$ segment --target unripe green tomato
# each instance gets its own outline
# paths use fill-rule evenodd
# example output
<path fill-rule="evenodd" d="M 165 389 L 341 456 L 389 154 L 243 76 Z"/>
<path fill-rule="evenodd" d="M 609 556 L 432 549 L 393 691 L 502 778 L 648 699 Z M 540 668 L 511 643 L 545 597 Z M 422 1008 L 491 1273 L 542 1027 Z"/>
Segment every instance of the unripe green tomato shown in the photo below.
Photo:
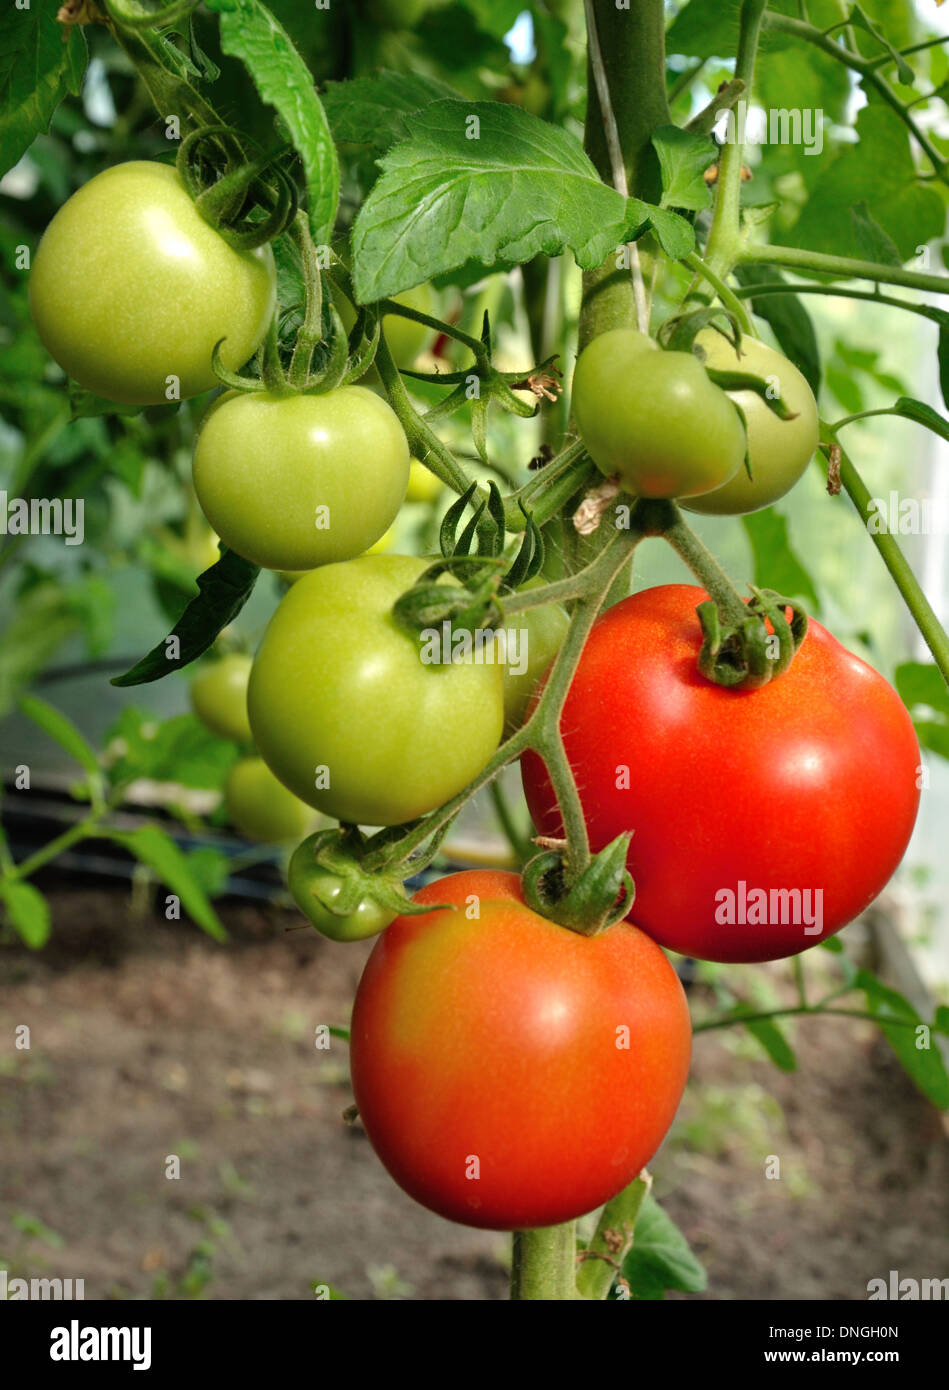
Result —
<path fill-rule="evenodd" d="M 411 367 L 419 353 L 434 340 L 434 332 L 424 325 L 399 315 L 390 313 L 383 316 L 382 326 L 387 344 L 397 366 L 401 368 Z M 424 282 L 413 289 L 391 296 L 395 301 L 418 312 L 436 316 L 438 308 L 437 297 L 430 283 Z M 334 299 L 347 334 L 351 331 L 356 321 L 357 312 L 351 301 L 339 293 Z M 366 374 L 367 379 L 378 380 L 377 370 L 373 366 Z"/>
<path fill-rule="evenodd" d="M 240 760 L 230 769 L 225 786 L 225 803 L 230 823 L 249 839 L 267 843 L 283 843 L 299 839 L 310 830 L 315 819 L 311 808 L 302 802 L 275 777 L 261 757 L 249 757 Z"/>
<path fill-rule="evenodd" d="M 713 384 L 697 357 L 690 352 L 663 351 L 637 330 L 620 328 L 595 337 L 581 353 L 574 375 L 572 406 L 580 433 L 593 462 L 608 477 L 618 474 L 624 490 L 642 497 L 673 498 L 702 494 L 725 483 L 744 463 L 745 435 L 738 413 L 723 391 Z"/>
<path fill-rule="evenodd" d="M 29 279 L 30 308 L 39 336 L 59 365 L 84 388 L 115 401 L 144 405 L 191 397 L 219 385 L 211 364 L 212 350 L 222 338 L 221 359 L 234 372 L 255 353 L 272 318 L 276 300 L 276 273 L 269 245 L 250 251 L 236 251 L 202 218 L 172 166 L 136 160 L 108 169 L 82 186 L 55 215 L 37 249 Z M 168 380 L 177 377 L 177 395 Z"/>
<path fill-rule="evenodd" d="M 796 418 L 782 421 L 756 392 L 749 390 L 727 392 L 745 414 L 752 479 L 743 466 L 724 486 L 683 503 L 689 510 L 710 514 L 745 514 L 769 505 L 789 491 L 798 482 L 813 457 L 819 438 L 818 408 L 804 375 L 781 353 L 752 337 L 742 336 L 740 356 L 724 336 L 712 328 L 699 333 L 696 341 L 706 352 L 708 365 L 721 370 L 741 370 L 770 381 Z"/>
<path fill-rule="evenodd" d="M 247 712 L 247 690 L 252 661 L 249 655 L 238 653 L 231 653 L 204 667 L 191 682 L 190 695 L 194 712 L 211 732 L 241 744 L 250 743 L 252 738 Z"/>
<path fill-rule="evenodd" d="M 372 555 L 311 571 L 288 590 L 270 622 L 254 661 L 248 693 L 248 710 L 255 743 L 277 776 L 299 796 L 329 816 L 355 824 L 388 825 L 415 819 L 455 796 L 482 770 L 498 744 L 503 724 L 502 665 L 468 662 L 440 665 L 423 662 L 421 642 L 398 626 L 390 611 L 398 598 L 417 581 L 429 562 L 414 556 Z"/>
<path fill-rule="evenodd" d="M 319 395 L 274 396 L 268 392 L 237 393 L 214 407 L 202 425 L 195 449 L 193 471 L 195 492 L 206 517 L 227 546 L 255 564 L 282 571 L 304 570 L 360 555 L 378 541 L 392 523 L 404 499 L 409 476 L 409 449 L 399 421 L 387 402 L 365 386 L 350 386 Z"/>
<path fill-rule="evenodd" d="M 288 886 L 297 905 L 312 924 L 322 935 L 337 941 L 354 941 L 377 935 L 395 919 L 396 913 L 370 898 L 362 898 L 353 911 L 342 917 L 323 904 L 332 903 L 338 898 L 343 886 L 343 880 L 315 863 L 312 852 L 313 836 L 299 844 L 291 857 L 288 868 Z"/>
<path fill-rule="evenodd" d="M 411 458 L 409 481 L 405 500 L 412 502 L 433 502 L 440 496 L 444 486 L 440 479 L 418 460 Z"/>
<path fill-rule="evenodd" d="M 559 604 L 549 604 L 516 614 L 504 625 L 507 631 L 515 630 L 521 633 L 519 654 L 526 657 L 526 668 L 520 673 L 512 672 L 510 654 L 504 668 L 505 737 L 509 735 L 522 725 L 533 690 L 554 659 L 563 642 L 569 623 L 567 612 Z M 534 579 L 524 588 L 537 588 L 545 582 L 541 579 Z"/>

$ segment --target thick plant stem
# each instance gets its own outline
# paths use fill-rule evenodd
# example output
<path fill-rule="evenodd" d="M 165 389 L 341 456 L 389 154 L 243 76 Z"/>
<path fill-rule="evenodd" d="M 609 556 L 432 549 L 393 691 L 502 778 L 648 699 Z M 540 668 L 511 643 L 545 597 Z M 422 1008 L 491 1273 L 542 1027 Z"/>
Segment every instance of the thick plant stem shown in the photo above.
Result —
<path fill-rule="evenodd" d="M 511 1289 L 511 1300 L 552 1301 L 571 1300 L 576 1297 L 574 1278 L 575 1250 L 575 1223 L 571 1221 L 565 1224 L 531 1230 L 514 1232 Z"/>
<path fill-rule="evenodd" d="M 651 1187 L 651 1179 L 644 1169 L 641 1174 L 606 1205 L 601 1214 L 594 1235 L 586 1249 L 577 1276 L 576 1283 L 578 1296 L 589 1299 L 605 1299 L 628 1251 L 633 1244 L 635 1224 L 642 1204 Z"/>
<path fill-rule="evenodd" d="M 651 144 L 652 132 L 670 121 L 665 81 L 665 18 L 662 0 L 639 0 L 628 9 L 617 8 L 613 0 L 592 0 L 589 9 L 595 19 L 598 47 L 613 116 L 608 126 L 597 92 L 597 77 L 593 70 L 594 49 L 588 47 L 588 98 L 584 146 L 603 181 L 614 184 L 614 160 L 611 154 L 611 133 L 619 143 L 628 193 L 657 203 L 661 192 L 658 161 Z M 580 349 L 596 335 L 615 327 L 635 326 L 637 320 L 634 286 L 628 270 L 617 268 L 615 256 L 610 256 L 601 267 L 584 275 L 584 290 L 579 333 Z"/>
<path fill-rule="evenodd" d="M 723 146 L 719 164 L 716 199 L 711 228 L 705 252 L 705 260 L 709 268 L 720 277 L 727 275 L 735 262 L 740 245 L 740 197 L 743 144 L 736 140 Z M 766 0 L 742 0 L 738 51 L 736 57 L 735 78 L 742 81 L 747 95 L 751 96 L 757 45 Z"/>

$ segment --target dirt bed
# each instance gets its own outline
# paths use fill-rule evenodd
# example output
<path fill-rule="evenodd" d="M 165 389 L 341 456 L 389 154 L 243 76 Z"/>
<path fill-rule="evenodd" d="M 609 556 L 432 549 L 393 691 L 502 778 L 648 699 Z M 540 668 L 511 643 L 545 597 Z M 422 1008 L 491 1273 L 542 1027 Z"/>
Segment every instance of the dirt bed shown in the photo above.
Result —
<path fill-rule="evenodd" d="M 309 1299 L 313 1283 L 328 1283 L 350 1298 L 483 1299 L 506 1298 L 506 1238 L 453 1226 L 419 1208 L 390 1183 L 360 1130 L 340 1118 L 350 1100 L 345 1043 L 334 1040 L 328 1053 L 313 1046 L 317 1025 L 345 1022 L 368 945 L 338 946 L 292 926 L 299 920 L 274 909 L 224 905 L 233 941 L 219 948 L 188 926 L 131 914 L 123 891 L 55 891 L 52 896 L 56 940 L 39 956 L 14 947 L 0 953 L 0 1265 L 14 1275 L 84 1277 L 86 1297 Z M 686 1103 L 655 1169 L 657 1193 L 705 1262 L 711 1298 L 865 1299 L 867 1281 L 892 1269 L 917 1278 L 949 1276 L 949 1148 L 940 1117 L 914 1090 L 872 1026 L 830 1019 L 809 1021 L 795 1031 L 799 1071 L 782 1075 L 746 1040 L 724 1032 L 699 1036 Z M 14 1047 L 18 1024 L 30 1027 L 30 1050 Z"/>

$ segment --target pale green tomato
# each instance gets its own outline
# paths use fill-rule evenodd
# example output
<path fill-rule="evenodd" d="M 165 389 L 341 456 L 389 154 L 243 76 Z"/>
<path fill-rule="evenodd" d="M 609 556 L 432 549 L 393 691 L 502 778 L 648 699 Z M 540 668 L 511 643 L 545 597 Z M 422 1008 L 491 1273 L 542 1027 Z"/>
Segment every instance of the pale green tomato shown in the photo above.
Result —
<path fill-rule="evenodd" d="M 412 457 L 410 467 L 410 473 L 406 500 L 412 502 L 432 502 L 440 496 L 444 486 L 440 479 L 418 460 Z"/>
<path fill-rule="evenodd" d="M 207 665 L 195 677 L 190 686 L 191 701 L 195 713 L 208 729 L 222 737 L 241 744 L 251 742 L 251 734 L 246 705 L 247 689 L 252 663 L 250 656 L 239 653 L 231 653 Z"/>
<path fill-rule="evenodd" d="M 43 344 L 68 375 L 91 392 L 122 403 L 153 404 L 196 395 L 219 384 L 211 365 L 213 347 L 222 339 L 221 357 L 225 367 L 236 371 L 254 354 L 268 328 L 276 303 L 276 275 L 271 247 L 236 251 L 201 217 L 172 166 L 137 160 L 112 167 L 87 182 L 63 205 L 46 230 L 34 257 L 29 283 L 31 313 Z"/>
<path fill-rule="evenodd" d="M 745 413 L 752 478 L 743 466 L 725 485 L 682 503 L 692 511 L 713 514 L 743 514 L 768 506 L 789 491 L 800 479 L 814 455 L 819 439 L 818 408 L 811 389 L 801 372 L 781 353 L 750 336 L 742 336 L 740 357 L 726 338 L 712 328 L 699 333 L 696 341 L 705 351 L 709 365 L 720 370 L 740 370 L 761 377 L 774 386 L 796 418 L 782 421 L 755 391 L 727 392 Z"/>
<path fill-rule="evenodd" d="M 317 569 L 293 584 L 273 616 L 254 661 L 248 693 L 248 712 L 256 745 L 276 775 L 299 796 L 324 813 L 344 821 L 370 825 L 396 824 L 421 816 L 460 792 L 486 765 L 499 741 L 503 722 L 503 685 L 501 664 L 428 664 L 422 660 L 422 643 L 398 627 L 390 611 L 397 598 L 414 584 L 429 562 L 415 557 L 375 555 Z"/>
<path fill-rule="evenodd" d="M 725 483 L 743 464 L 746 438 L 738 413 L 723 391 L 714 385 L 693 352 L 661 351 L 648 338 L 632 329 L 613 329 L 593 339 L 581 353 L 574 375 L 572 404 L 579 431 L 591 457 L 607 478 L 618 474 L 625 491 L 644 497 L 673 498 L 704 493 Z"/>
<path fill-rule="evenodd" d="M 274 776 L 262 758 L 250 757 L 237 761 L 228 774 L 225 791 L 225 803 L 230 823 L 250 840 L 271 843 L 283 843 L 297 840 L 311 829 L 315 819 L 311 808 L 296 797 Z"/>
<path fill-rule="evenodd" d="M 518 635 L 519 653 L 526 658 L 526 669 L 516 675 L 512 670 L 510 651 L 504 669 L 505 736 L 509 735 L 522 725 L 532 695 L 539 681 L 555 658 L 563 642 L 569 623 L 568 615 L 560 605 L 550 604 L 513 615 L 504 626 L 508 632 L 515 631 Z M 537 578 L 524 587 L 528 589 L 540 586 L 544 581 Z"/>
<path fill-rule="evenodd" d="M 424 325 L 395 314 L 383 315 L 382 326 L 386 341 L 395 362 L 401 368 L 411 367 L 419 353 L 434 340 L 434 332 Z M 432 287 L 427 281 L 412 289 L 390 297 L 406 307 L 435 317 L 438 311 L 437 297 Z M 342 294 L 337 294 L 334 298 L 346 331 L 350 332 L 356 321 L 356 310 L 350 301 Z M 375 380 L 379 379 L 374 367 L 365 375 Z"/>
<path fill-rule="evenodd" d="M 394 519 L 404 499 L 409 476 L 409 449 L 399 421 L 385 400 L 366 387 L 350 386 L 319 395 L 274 396 L 266 392 L 236 393 L 213 408 L 199 432 L 193 466 L 195 492 L 207 519 L 227 546 L 255 564 L 282 571 L 304 570 L 360 555 L 380 539 Z"/>

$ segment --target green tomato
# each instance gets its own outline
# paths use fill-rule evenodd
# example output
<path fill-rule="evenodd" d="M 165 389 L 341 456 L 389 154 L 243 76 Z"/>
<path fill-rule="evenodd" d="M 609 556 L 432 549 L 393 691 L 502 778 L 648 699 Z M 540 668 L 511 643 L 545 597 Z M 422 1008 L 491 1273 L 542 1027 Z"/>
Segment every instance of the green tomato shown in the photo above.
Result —
<path fill-rule="evenodd" d="M 315 818 L 311 809 L 289 791 L 272 773 L 262 758 L 249 757 L 240 760 L 230 769 L 225 786 L 225 803 L 230 823 L 249 839 L 262 842 L 281 843 L 297 840 L 311 829 Z"/>
<path fill-rule="evenodd" d="M 573 385 L 573 409 L 580 433 L 593 461 L 608 478 L 618 474 L 625 490 L 638 496 L 670 498 L 700 494 L 722 485 L 744 464 L 745 437 L 739 416 L 726 394 L 713 384 L 696 356 L 690 352 L 660 351 L 650 339 L 634 330 L 620 328 L 599 335 L 582 351 L 576 367 Z"/>
<path fill-rule="evenodd" d="M 518 673 L 513 672 L 509 653 L 504 669 L 504 682 L 505 736 L 509 735 L 522 725 L 531 697 L 538 682 L 554 659 L 562 644 L 569 624 L 567 613 L 559 604 L 549 604 L 514 615 L 504 626 L 507 631 L 515 630 L 519 633 L 520 653 L 527 658 L 525 669 Z M 545 581 L 539 578 L 529 582 L 524 589 L 540 587 Z"/>
<path fill-rule="evenodd" d="M 497 663 L 425 664 L 420 642 L 397 626 L 390 610 L 399 596 L 414 584 L 429 562 L 415 557 L 375 555 L 317 569 L 292 585 L 274 614 L 255 659 L 248 692 L 248 710 L 255 743 L 275 774 L 300 797 L 329 816 L 357 824 L 390 825 L 420 817 L 461 791 L 487 763 L 499 741 L 503 722 L 502 667 Z"/>
<path fill-rule="evenodd" d="M 247 690 L 252 662 L 248 655 L 232 653 L 206 666 L 192 681 L 190 689 L 191 702 L 195 713 L 208 729 L 221 737 L 243 744 L 250 743 L 252 738 L 247 712 Z"/>
<path fill-rule="evenodd" d="M 252 251 L 236 251 L 201 217 L 173 167 L 140 160 L 113 166 L 83 185 L 54 216 L 36 251 L 29 281 L 31 312 L 41 340 L 60 366 L 81 386 L 114 401 L 145 405 L 194 396 L 219 384 L 210 364 L 214 347 L 222 338 L 221 357 L 225 367 L 236 371 L 256 351 L 274 314 L 277 278 L 269 245 Z"/>
<path fill-rule="evenodd" d="M 745 413 L 749 457 L 753 476 L 749 478 L 744 466 L 725 485 L 683 504 L 693 511 L 712 514 L 743 514 L 766 507 L 789 491 L 800 479 L 815 453 L 819 436 L 818 408 L 811 389 L 801 372 L 781 353 L 753 338 L 742 336 L 740 356 L 724 336 L 711 328 L 699 334 L 696 341 L 705 350 L 709 366 L 722 370 L 740 370 L 759 376 L 773 384 L 796 418 L 782 421 L 756 392 L 748 390 L 727 393 Z"/>
<path fill-rule="evenodd" d="M 267 392 L 237 393 L 213 408 L 203 424 L 195 448 L 193 473 L 196 494 L 207 519 L 226 545 L 255 564 L 283 571 L 303 570 L 355 557 L 377 542 L 392 523 L 404 499 L 409 476 L 409 449 L 399 421 L 387 402 L 364 386 L 349 386 L 320 395 L 275 396 Z"/>
<path fill-rule="evenodd" d="M 382 320 L 382 326 L 389 349 L 397 366 L 404 368 L 411 367 L 419 353 L 434 341 L 434 332 L 424 325 L 396 314 L 385 314 Z M 438 311 L 438 303 L 434 290 L 427 281 L 414 288 L 391 297 L 406 307 L 435 317 Z M 347 333 L 351 331 L 356 321 L 356 309 L 346 296 L 340 293 L 333 296 Z M 379 379 L 375 368 L 371 367 L 365 377 L 375 381 Z"/>
<path fill-rule="evenodd" d="M 342 917 L 331 909 L 343 890 L 343 880 L 316 863 L 313 858 L 313 842 L 316 837 L 311 836 L 300 844 L 291 857 L 288 868 L 288 885 L 295 902 L 314 927 L 323 935 L 336 941 L 353 941 L 377 935 L 394 920 L 397 914 L 369 897 L 361 898 L 353 910 Z"/>
<path fill-rule="evenodd" d="M 418 460 L 412 457 L 410 465 L 410 472 L 406 500 L 412 502 L 433 502 L 440 496 L 444 486 L 440 479 Z"/>

